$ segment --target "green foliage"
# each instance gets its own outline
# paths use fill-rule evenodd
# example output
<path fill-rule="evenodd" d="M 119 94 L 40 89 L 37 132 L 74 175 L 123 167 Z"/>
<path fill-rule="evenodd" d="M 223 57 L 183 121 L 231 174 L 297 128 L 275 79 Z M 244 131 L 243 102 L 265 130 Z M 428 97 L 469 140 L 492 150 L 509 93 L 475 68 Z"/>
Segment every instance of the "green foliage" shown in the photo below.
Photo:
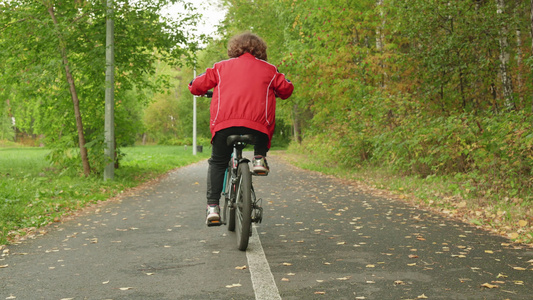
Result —
<path fill-rule="evenodd" d="M 116 171 L 116 181 L 105 181 L 99 176 L 94 175 L 88 178 L 81 179 L 77 173 L 60 171 L 43 158 L 50 150 L 39 148 L 0 148 L 0 245 L 5 244 L 10 237 L 23 234 L 30 228 L 37 228 L 48 224 L 58 218 L 88 204 L 103 201 L 127 189 L 152 179 L 172 169 L 206 158 L 208 153 L 203 153 L 193 156 L 190 150 L 186 150 L 182 147 L 166 146 L 123 147 L 125 156 L 122 162 L 122 167 Z M 65 151 L 65 155 L 76 155 Z"/>
<path fill-rule="evenodd" d="M 65 79 L 64 67 L 60 49 L 64 49 L 80 101 L 80 108 L 86 142 L 97 144 L 104 131 L 105 54 L 106 14 L 106 2 L 97 0 L 79 1 L 61 1 L 31 2 L 15 0 L 0 4 L 0 29 L 2 33 L 0 56 L 1 65 L 0 82 L 6 88 L 2 94 L 2 101 L 9 98 L 18 129 L 28 134 L 45 135 L 47 144 L 56 148 L 66 144 L 63 139 L 69 135 L 74 142 L 78 143 L 76 126 L 69 87 Z M 143 133 L 141 108 L 148 103 L 150 93 L 161 92 L 162 88 L 169 85 L 167 76 L 155 76 L 158 61 L 174 65 L 182 63 L 190 54 L 189 50 L 197 46 L 189 41 L 189 37 L 182 31 L 184 26 L 194 24 L 196 17 L 188 4 L 182 13 L 173 20 L 159 15 L 160 8 L 170 3 L 183 2 L 172 0 L 151 0 L 147 1 L 128 1 L 116 2 L 114 18 L 115 31 L 115 119 L 117 144 L 121 146 L 133 144 L 138 134 Z M 58 22 L 54 24 L 48 10 L 50 5 L 53 9 Z M 101 154 L 97 151 L 92 151 L 96 156 Z"/>
<path fill-rule="evenodd" d="M 12 119 L 7 113 L 0 110 L 0 140 L 8 140 L 12 141 L 15 137 L 15 133 Z"/>

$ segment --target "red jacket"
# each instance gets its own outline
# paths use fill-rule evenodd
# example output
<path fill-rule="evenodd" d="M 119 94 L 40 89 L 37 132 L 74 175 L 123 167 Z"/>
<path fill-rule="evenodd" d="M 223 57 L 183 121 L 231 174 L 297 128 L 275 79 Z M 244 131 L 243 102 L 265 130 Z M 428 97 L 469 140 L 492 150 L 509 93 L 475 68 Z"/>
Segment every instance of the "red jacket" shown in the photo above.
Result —
<path fill-rule="evenodd" d="M 275 126 L 276 96 L 282 99 L 286 99 L 291 96 L 294 88 L 293 84 L 285 78 L 284 74 L 278 72 L 275 66 L 265 61 L 256 58 L 248 52 L 238 57 L 216 63 L 204 73 L 195 78 L 188 86 L 191 93 L 198 96 L 203 95 L 210 89 L 214 88 L 210 109 L 210 127 L 213 138 L 217 131 L 231 127 L 245 127 L 265 133 L 271 140 Z"/>

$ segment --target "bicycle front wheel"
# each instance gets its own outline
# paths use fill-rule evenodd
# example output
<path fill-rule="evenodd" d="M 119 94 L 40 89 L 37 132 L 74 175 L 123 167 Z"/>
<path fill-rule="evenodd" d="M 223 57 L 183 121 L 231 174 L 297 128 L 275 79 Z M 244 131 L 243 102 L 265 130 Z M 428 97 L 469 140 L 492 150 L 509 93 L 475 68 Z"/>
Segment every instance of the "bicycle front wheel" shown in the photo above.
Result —
<path fill-rule="evenodd" d="M 236 221 L 236 228 L 238 249 L 244 252 L 247 248 L 251 232 L 251 224 L 252 202 L 251 204 L 252 182 L 251 175 L 248 163 L 241 163 L 238 167 L 238 174 L 239 182 L 237 188 L 235 217 Z"/>

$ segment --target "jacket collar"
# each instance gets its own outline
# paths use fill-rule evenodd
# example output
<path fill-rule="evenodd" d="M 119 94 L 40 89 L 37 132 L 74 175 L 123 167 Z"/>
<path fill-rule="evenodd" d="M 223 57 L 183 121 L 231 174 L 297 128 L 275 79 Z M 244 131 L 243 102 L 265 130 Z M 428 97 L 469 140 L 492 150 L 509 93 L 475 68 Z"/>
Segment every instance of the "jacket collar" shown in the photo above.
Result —
<path fill-rule="evenodd" d="M 245 53 L 241 55 L 240 58 L 242 57 L 243 58 L 254 58 L 255 60 L 255 56 L 253 56 L 253 55 L 249 53 Z"/>

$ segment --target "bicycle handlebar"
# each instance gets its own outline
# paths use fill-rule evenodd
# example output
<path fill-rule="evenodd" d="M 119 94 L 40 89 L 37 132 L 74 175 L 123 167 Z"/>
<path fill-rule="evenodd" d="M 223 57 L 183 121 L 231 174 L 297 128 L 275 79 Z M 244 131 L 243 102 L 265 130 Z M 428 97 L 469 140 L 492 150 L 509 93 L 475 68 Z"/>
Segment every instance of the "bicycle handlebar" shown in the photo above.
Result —
<path fill-rule="evenodd" d="M 205 94 L 200 96 L 201 97 L 208 98 L 212 98 L 213 94 L 213 91 L 207 91 Z M 276 96 L 274 97 L 279 98 L 277 94 L 274 95 Z"/>
<path fill-rule="evenodd" d="M 200 97 L 211 98 L 212 98 L 213 94 L 213 91 L 207 91 L 205 94 L 200 96 Z"/>

